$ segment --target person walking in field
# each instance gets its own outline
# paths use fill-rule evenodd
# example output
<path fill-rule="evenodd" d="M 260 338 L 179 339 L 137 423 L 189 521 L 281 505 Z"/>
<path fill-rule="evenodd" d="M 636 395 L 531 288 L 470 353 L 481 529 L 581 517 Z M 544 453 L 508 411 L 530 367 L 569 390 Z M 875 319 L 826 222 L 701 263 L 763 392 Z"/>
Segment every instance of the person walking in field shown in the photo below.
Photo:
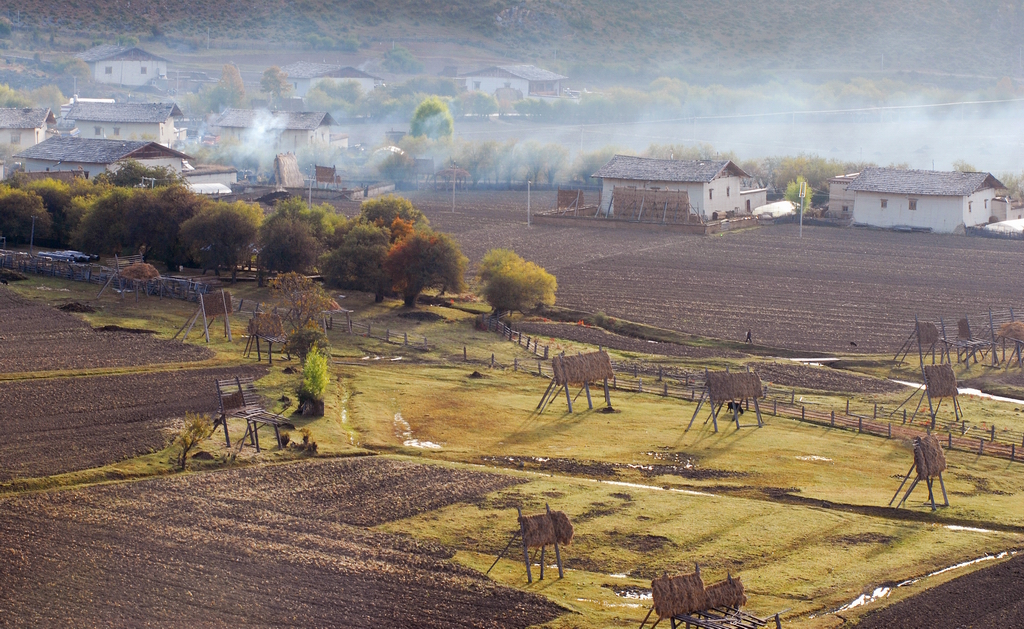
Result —
<path fill-rule="evenodd" d="M 749 328 L 745 339 L 745 343 L 752 344 L 752 332 Z"/>

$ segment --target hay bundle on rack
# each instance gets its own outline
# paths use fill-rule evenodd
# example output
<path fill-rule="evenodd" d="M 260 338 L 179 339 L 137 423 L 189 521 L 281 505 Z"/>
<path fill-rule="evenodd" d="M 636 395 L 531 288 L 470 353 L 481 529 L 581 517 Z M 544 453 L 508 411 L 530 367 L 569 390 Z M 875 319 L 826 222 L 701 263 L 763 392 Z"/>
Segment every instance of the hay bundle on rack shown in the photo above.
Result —
<path fill-rule="evenodd" d="M 259 336 L 265 338 L 278 338 L 284 336 L 284 329 L 282 320 L 279 315 L 272 313 L 255 313 L 248 323 L 248 332 L 250 336 Z"/>
<path fill-rule="evenodd" d="M 574 528 L 568 517 L 564 512 L 558 511 L 551 511 L 550 517 L 555 533 L 555 537 L 559 545 L 569 546 L 574 538 Z"/>
<path fill-rule="evenodd" d="M 555 356 L 552 361 L 555 383 L 560 386 L 567 384 L 582 384 L 614 378 L 614 376 L 609 355 L 604 350 L 575 356 Z"/>
<path fill-rule="evenodd" d="M 958 321 L 958 339 L 966 340 L 970 340 L 971 338 L 970 328 L 968 320 L 965 318 L 963 318 Z"/>
<path fill-rule="evenodd" d="M 938 440 L 933 434 L 914 438 L 914 459 L 918 478 L 925 480 L 937 477 L 946 469 L 946 461 L 944 453 Z"/>
<path fill-rule="evenodd" d="M 203 296 L 203 304 L 206 316 L 210 318 L 232 313 L 233 309 L 230 292 L 226 290 L 222 290 L 209 293 Z"/>
<path fill-rule="evenodd" d="M 929 395 L 931 398 L 954 397 L 958 394 L 956 378 L 951 366 L 947 364 L 931 365 L 924 366 L 924 374 Z"/>
<path fill-rule="evenodd" d="M 757 374 L 752 372 L 738 372 L 734 373 L 724 372 L 708 372 L 707 377 L 707 383 L 712 400 L 719 401 L 741 400 L 751 398 L 758 398 L 762 396 L 763 390 L 761 381 Z"/>
<path fill-rule="evenodd" d="M 747 601 L 744 591 L 743 585 L 739 577 L 735 578 L 728 576 L 727 579 L 711 585 L 705 589 L 708 600 L 709 607 L 714 608 L 720 608 L 729 607 L 738 609 L 745 605 Z"/>
<path fill-rule="evenodd" d="M 1008 322 L 1001 325 L 998 334 L 1001 337 L 1019 341 L 1024 341 L 1024 322 Z"/>
<path fill-rule="evenodd" d="M 922 346 L 930 346 L 939 340 L 939 330 L 933 323 L 927 322 L 918 323 L 918 331 L 919 341 Z"/>
<path fill-rule="evenodd" d="M 147 263 L 142 262 L 129 265 L 120 271 L 121 277 L 131 280 L 137 280 L 144 281 L 159 278 L 159 273 L 155 267 Z"/>
<path fill-rule="evenodd" d="M 245 406 L 244 397 L 241 391 L 222 396 L 223 411 L 227 412 L 231 410 L 241 408 Z"/>
<path fill-rule="evenodd" d="M 690 614 L 694 612 L 708 609 L 710 605 L 698 567 L 695 573 L 671 576 L 665 576 L 652 580 L 652 596 L 656 613 L 661 618 Z"/>
<path fill-rule="evenodd" d="M 523 533 L 523 537 L 527 547 L 532 548 L 537 548 L 554 544 L 557 539 L 554 523 L 547 513 L 533 515 L 523 515 L 518 518 L 521 525 Z"/>

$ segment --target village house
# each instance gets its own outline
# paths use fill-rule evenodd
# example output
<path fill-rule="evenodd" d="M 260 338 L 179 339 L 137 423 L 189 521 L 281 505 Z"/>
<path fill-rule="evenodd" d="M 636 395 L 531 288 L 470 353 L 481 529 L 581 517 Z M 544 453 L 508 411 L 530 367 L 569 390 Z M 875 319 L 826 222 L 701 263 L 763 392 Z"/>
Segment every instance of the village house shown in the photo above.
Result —
<path fill-rule="evenodd" d="M 66 120 L 73 122 L 79 130 L 81 137 L 155 141 L 169 147 L 176 141 L 182 139 L 184 130 L 178 130 L 175 125 L 175 119 L 184 117 L 181 111 L 175 103 L 155 103 L 151 104 L 133 103 L 99 103 L 79 102 L 72 105 L 65 116 Z"/>
<path fill-rule="evenodd" d="M 383 79 L 352 67 L 344 67 L 328 64 L 299 61 L 280 68 L 285 73 L 292 84 L 294 95 L 303 99 L 309 91 L 322 82 L 335 82 L 339 83 L 350 81 L 358 84 L 363 94 L 373 91 L 377 87 L 383 84 Z"/>
<path fill-rule="evenodd" d="M 839 219 L 851 219 L 853 210 L 856 193 L 849 190 L 849 186 L 857 177 L 861 173 L 853 173 L 849 174 L 841 175 L 829 179 L 829 199 L 827 209 L 828 216 Z"/>
<path fill-rule="evenodd" d="M 867 168 L 849 185 L 848 190 L 855 193 L 853 216 L 854 225 L 920 230 L 941 233 L 962 233 L 965 228 L 989 223 L 993 212 L 992 204 L 998 190 L 1005 189 L 1004 185 L 989 173 L 969 172 L 951 172 L 886 168 Z"/>
<path fill-rule="evenodd" d="M 15 155 L 15 159 L 21 162 L 26 172 L 83 171 L 86 179 L 105 171 L 117 171 L 120 163 L 127 160 L 134 160 L 148 167 L 168 167 L 180 174 L 187 166 L 188 155 L 151 141 L 137 141 L 54 136 Z"/>
<path fill-rule="evenodd" d="M 766 192 L 762 189 L 750 192 L 759 194 L 743 195 L 742 184 L 744 179 L 749 179 L 749 175 L 729 160 L 673 160 L 616 155 L 592 176 L 602 179 L 601 215 L 614 216 L 613 191 L 614 187 L 629 187 L 687 192 L 691 209 L 705 219 L 715 219 L 748 214 L 765 203 Z"/>
<path fill-rule="evenodd" d="M 48 125 L 56 123 L 56 119 L 49 108 L 0 108 L 0 144 L 9 144 L 15 147 L 31 147 L 45 140 Z"/>
<path fill-rule="evenodd" d="M 569 78 L 531 65 L 501 65 L 486 68 L 476 71 L 459 75 L 456 80 L 460 87 L 468 91 L 479 91 L 495 96 L 500 100 L 520 100 L 524 98 L 545 99 L 559 98 L 563 93 L 561 82 Z M 508 98 L 514 93 L 516 98 Z"/>
<path fill-rule="evenodd" d="M 329 144 L 331 140 L 331 129 L 336 123 L 327 112 L 284 112 L 280 111 L 227 109 L 210 124 L 219 129 L 221 140 L 228 138 L 241 142 L 271 142 L 274 149 L 291 151 L 314 144 Z"/>
<path fill-rule="evenodd" d="M 90 69 L 93 80 L 100 83 L 134 86 L 148 85 L 153 79 L 166 79 L 168 60 L 134 47 L 111 45 L 100 45 L 75 55 L 87 63 Z"/>

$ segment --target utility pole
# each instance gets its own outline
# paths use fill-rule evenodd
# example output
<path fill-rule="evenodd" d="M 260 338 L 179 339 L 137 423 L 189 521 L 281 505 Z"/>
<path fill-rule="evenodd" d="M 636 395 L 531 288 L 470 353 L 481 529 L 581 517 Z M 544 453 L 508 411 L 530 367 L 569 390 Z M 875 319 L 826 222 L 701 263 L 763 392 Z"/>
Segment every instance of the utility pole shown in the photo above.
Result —
<path fill-rule="evenodd" d="M 456 168 L 456 164 L 454 160 L 452 160 L 452 213 L 455 214 L 455 198 L 456 178 L 457 172 Z"/>
<path fill-rule="evenodd" d="M 36 217 L 36 215 L 32 215 L 32 222 L 30 240 L 30 255 L 34 255 L 34 228 Z"/>
<path fill-rule="evenodd" d="M 806 181 L 800 182 L 799 195 L 801 203 L 800 215 L 799 220 L 799 238 L 803 239 L 802 238 L 802 231 L 803 217 L 805 205 L 806 191 Z"/>
<path fill-rule="evenodd" d="M 313 170 L 315 166 L 311 165 L 311 171 L 309 189 L 308 203 L 308 207 L 312 208 L 312 198 L 311 200 L 312 187 L 315 175 Z"/>
<path fill-rule="evenodd" d="M 527 210 L 528 220 L 528 227 L 531 226 L 531 202 L 530 204 L 531 198 L 530 194 L 531 186 L 531 181 L 529 180 L 527 181 L 528 189 Z"/>

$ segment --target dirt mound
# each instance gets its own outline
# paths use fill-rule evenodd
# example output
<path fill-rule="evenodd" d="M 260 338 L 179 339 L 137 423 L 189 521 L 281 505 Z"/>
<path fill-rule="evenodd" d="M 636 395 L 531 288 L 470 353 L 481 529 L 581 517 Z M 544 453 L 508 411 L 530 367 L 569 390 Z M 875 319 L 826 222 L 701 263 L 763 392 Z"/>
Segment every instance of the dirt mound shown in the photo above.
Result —
<path fill-rule="evenodd" d="M 137 334 L 157 334 L 155 330 L 142 329 L 138 328 L 128 328 L 115 325 L 106 325 L 96 328 L 92 328 L 96 331 L 101 332 L 119 332 Z"/>
<path fill-rule="evenodd" d="M 421 322 L 430 322 L 444 320 L 444 317 L 436 313 L 428 311 L 413 310 L 399 313 L 397 316 L 400 318 L 418 321 Z"/>
<path fill-rule="evenodd" d="M 879 394 L 898 393 L 907 390 L 903 385 L 883 379 L 860 375 L 828 367 L 809 366 L 793 362 L 778 362 L 752 364 L 752 368 L 763 381 L 775 386 L 801 388 L 833 392 Z"/>
<path fill-rule="evenodd" d="M 95 309 L 88 305 L 77 302 L 71 302 L 58 307 L 58 309 L 65 312 L 80 313 L 94 313 Z"/>
<path fill-rule="evenodd" d="M 467 377 L 474 379 L 481 379 L 485 377 L 485 376 L 478 371 L 474 371 Z"/>
<path fill-rule="evenodd" d="M 26 280 L 29 278 L 20 272 L 5 268 L 0 268 L 0 280 L 11 281 L 21 281 Z"/>

